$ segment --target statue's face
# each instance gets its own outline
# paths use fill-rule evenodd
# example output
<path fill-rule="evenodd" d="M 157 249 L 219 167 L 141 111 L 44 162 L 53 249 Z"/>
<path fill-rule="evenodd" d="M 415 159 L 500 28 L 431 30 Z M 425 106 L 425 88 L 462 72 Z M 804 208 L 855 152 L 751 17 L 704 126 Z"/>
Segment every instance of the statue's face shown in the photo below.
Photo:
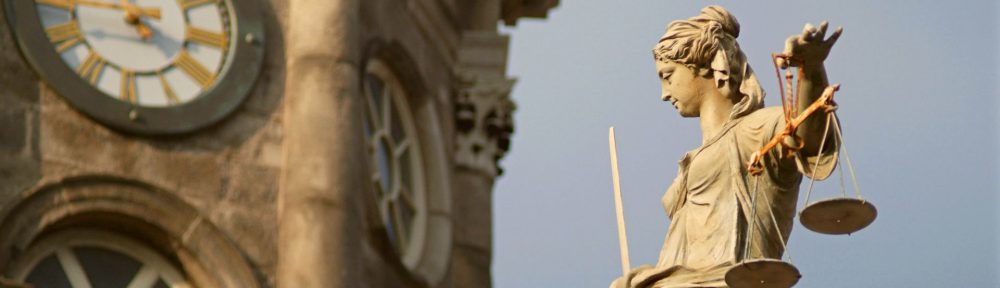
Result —
<path fill-rule="evenodd" d="M 700 111 L 704 96 L 709 89 L 714 89 L 712 78 L 697 74 L 694 70 L 685 65 L 673 62 L 668 62 L 656 61 L 656 68 L 661 81 L 662 93 L 660 98 L 664 101 L 669 101 L 678 111 L 682 117 L 696 117 L 700 116 Z"/>

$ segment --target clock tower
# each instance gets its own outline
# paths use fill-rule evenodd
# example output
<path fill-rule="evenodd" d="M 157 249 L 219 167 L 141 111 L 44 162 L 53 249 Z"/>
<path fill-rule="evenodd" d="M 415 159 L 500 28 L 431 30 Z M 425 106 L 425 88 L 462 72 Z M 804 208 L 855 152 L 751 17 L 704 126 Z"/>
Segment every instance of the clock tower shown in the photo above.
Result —
<path fill-rule="evenodd" d="M 515 106 L 509 94 L 514 81 L 506 74 L 508 37 L 497 30 L 497 23 L 512 25 L 522 18 L 543 18 L 559 1 L 486 0 L 3 0 L 0 24 L 0 181 L 0 276 L 0 285 L 47 287 L 397 287 L 490 287 L 492 182 L 503 173 L 497 162 L 510 147 Z"/>

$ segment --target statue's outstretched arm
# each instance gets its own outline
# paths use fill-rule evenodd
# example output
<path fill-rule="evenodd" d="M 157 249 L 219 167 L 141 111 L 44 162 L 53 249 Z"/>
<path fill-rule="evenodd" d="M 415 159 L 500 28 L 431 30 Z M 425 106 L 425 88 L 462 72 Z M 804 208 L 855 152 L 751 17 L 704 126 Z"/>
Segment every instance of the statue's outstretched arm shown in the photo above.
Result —
<path fill-rule="evenodd" d="M 790 36 L 786 41 L 784 54 L 791 57 L 791 61 L 779 58 L 777 63 L 784 68 L 788 65 L 799 66 L 803 73 L 799 83 L 800 92 L 797 110 L 802 111 L 820 97 L 824 89 L 829 85 L 825 69 L 824 62 L 833 46 L 842 33 L 843 29 L 839 27 L 826 38 L 828 23 L 824 20 L 818 28 L 810 24 L 806 24 L 802 33 Z M 815 113 L 801 123 L 796 133 L 806 142 L 801 152 L 807 155 L 813 155 L 817 154 L 826 122 L 826 116 L 822 113 Z M 833 135 L 828 135 L 829 140 Z"/>

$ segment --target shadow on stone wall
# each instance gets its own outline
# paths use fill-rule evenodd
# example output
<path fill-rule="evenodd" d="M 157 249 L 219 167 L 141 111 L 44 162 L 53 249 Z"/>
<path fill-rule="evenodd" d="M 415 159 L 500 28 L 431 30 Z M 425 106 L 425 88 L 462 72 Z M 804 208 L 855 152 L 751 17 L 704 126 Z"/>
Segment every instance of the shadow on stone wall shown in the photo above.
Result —
<path fill-rule="evenodd" d="M 21 56 L 4 12 L 0 14 L 0 184 L 0 204 L 7 203 L 18 193 L 31 187 L 41 176 L 39 149 L 39 92 L 38 77 Z"/>

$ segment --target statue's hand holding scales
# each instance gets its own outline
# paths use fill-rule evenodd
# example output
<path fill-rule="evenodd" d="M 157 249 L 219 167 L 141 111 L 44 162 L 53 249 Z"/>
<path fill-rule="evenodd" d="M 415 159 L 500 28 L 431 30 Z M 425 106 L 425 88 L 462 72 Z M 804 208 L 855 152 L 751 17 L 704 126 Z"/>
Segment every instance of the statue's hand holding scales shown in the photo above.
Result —
<path fill-rule="evenodd" d="M 779 57 L 775 59 L 780 68 L 785 69 L 790 66 L 802 69 L 803 77 L 799 83 L 800 90 L 804 92 L 797 101 L 798 111 L 803 111 L 817 100 L 828 85 L 827 77 L 824 63 L 832 48 L 843 32 L 843 27 L 836 28 L 827 39 L 828 21 L 822 21 L 818 28 L 809 23 L 805 24 L 802 33 L 787 37 L 783 53 L 784 57 Z M 801 124 L 802 127 L 795 132 L 805 141 L 804 151 L 810 154 L 815 154 L 819 144 L 822 140 L 825 121 L 825 116 L 817 114 L 809 117 Z"/>
<path fill-rule="evenodd" d="M 823 20 L 818 29 L 809 22 L 802 30 L 802 34 L 793 35 L 788 37 L 785 41 L 785 49 L 784 54 L 794 59 L 800 59 L 806 66 L 815 65 L 822 65 L 828 55 L 830 55 L 830 49 L 844 31 L 844 28 L 839 27 L 831 33 L 829 38 L 826 38 L 827 22 Z M 783 59 L 779 59 L 778 64 L 783 69 L 788 67 L 788 62 Z M 794 66 L 798 66 L 798 63 L 790 63 Z"/>
<path fill-rule="evenodd" d="M 786 40 L 785 47 L 783 53 L 791 58 L 800 59 L 807 66 L 814 64 L 822 65 L 823 61 L 825 61 L 832 47 L 843 32 L 843 28 L 839 27 L 830 34 L 829 38 L 825 39 L 828 26 L 828 21 L 823 21 L 817 28 L 810 23 L 805 25 L 801 34 L 793 35 Z M 787 68 L 789 63 L 783 59 L 779 58 L 778 63 L 781 68 Z M 794 66 L 798 66 L 798 63 L 790 63 Z"/>

